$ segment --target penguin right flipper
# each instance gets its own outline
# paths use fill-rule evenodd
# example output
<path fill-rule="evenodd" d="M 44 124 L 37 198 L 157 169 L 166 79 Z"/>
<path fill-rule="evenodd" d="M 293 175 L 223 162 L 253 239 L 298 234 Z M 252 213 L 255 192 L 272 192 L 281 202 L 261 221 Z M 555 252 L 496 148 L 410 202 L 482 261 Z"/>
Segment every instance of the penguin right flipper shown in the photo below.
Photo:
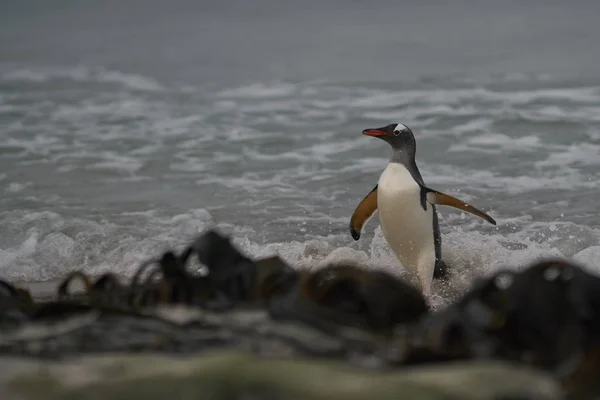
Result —
<path fill-rule="evenodd" d="M 486 220 L 491 224 L 496 225 L 496 221 L 489 215 L 464 201 L 458 199 L 454 197 L 435 190 L 429 188 L 425 188 L 427 191 L 427 201 L 432 204 L 450 206 L 467 212 Z"/>
<path fill-rule="evenodd" d="M 377 209 L 377 193 L 378 183 L 362 200 L 355 209 L 352 215 L 349 226 L 350 232 L 354 240 L 358 240 L 360 237 L 361 230 L 366 223 L 373 215 Z"/>

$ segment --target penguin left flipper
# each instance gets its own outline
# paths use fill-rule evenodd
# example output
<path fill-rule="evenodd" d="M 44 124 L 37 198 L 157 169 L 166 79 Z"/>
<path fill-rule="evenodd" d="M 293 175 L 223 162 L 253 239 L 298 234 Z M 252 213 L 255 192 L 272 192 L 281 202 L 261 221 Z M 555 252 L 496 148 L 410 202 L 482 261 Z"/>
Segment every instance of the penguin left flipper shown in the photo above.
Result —
<path fill-rule="evenodd" d="M 355 241 L 359 239 L 362 228 L 373 215 L 377 209 L 378 205 L 377 200 L 377 195 L 378 183 L 361 201 L 356 208 L 352 215 L 349 226 L 350 232 Z"/>
<path fill-rule="evenodd" d="M 454 197 L 435 190 L 429 188 L 425 188 L 427 192 L 426 196 L 427 200 L 430 204 L 450 206 L 464 211 L 470 213 L 483 219 L 496 226 L 496 221 L 489 215 L 464 201 L 458 199 Z"/>

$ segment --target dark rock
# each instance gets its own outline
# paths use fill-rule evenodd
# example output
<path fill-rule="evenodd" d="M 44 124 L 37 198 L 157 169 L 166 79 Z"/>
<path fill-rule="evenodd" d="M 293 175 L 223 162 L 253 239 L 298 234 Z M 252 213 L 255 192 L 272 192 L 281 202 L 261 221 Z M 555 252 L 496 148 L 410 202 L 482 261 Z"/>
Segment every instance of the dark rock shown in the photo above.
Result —
<path fill-rule="evenodd" d="M 357 327 L 368 331 L 389 332 L 397 325 L 416 322 L 429 311 L 424 298 L 416 288 L 382 271 L 369 271 L 349 265 L 330 265 L 314 273 L 304 273 L 299 277 L 297 285 L 283 295 L 273 297 L 269 305 L 273 318 L 288 318 L 306 321 L 326 329 L 336 329 L 331 325 Z"/>
<path fill-rule="evenodd" d="M 548 371 L 568 385 L 571 394 L 582 393 L 583 399 L 599 393 L 600 353 L 598 325 L 600 278 L 588 273 L 575 264 L 562 260 L 545 260 L 531 265 L 519 272 L 500 271 L 488 278 L 476 280 L 469 292 L 456 303 L 440 311 L 427 316 L 417 325 L 404 327 L 401 333 L 396 334 L 393 341 L 395 351 L 386 356 L 392 361 L 404 365 L 418 363 L 449 361 L 459 359 L 503 359 L 528 365 Z"/>

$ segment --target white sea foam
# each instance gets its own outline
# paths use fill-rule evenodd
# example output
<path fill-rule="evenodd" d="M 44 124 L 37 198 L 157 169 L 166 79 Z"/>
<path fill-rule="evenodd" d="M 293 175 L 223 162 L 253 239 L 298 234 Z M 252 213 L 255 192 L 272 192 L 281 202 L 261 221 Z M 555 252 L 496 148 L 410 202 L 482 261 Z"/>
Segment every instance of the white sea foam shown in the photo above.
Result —
<path fill-rule="evenodd" d="M 81 82 L 116 83 L 133 90 L 152 91 L 162 90 L 162 86 L 155 80 L 135 74 L 126 73 L 102 68 L 92 68 L 84 66 L 69 68 L 51 67 L 25 68 L 9 71 L 2 74 L 1 79 L 8 81 L 23 81 L 37 83 L 41 83 L 50 81 L 54 79 L 66 79 Z"/>
<path fill-rule="evenodd" d="M 15 193 L 22 191 L 24 189 L 32 183 L 20 183 L 14 182 L 12 183 L 11 183 L 4 189 L 6 192 Z"/>
<path fill-rule="evenodd" d="M 485 88 L 478 87 L 465 89 L 438 89 L 416 90 L 406 90 L 394 92 L 382 90 L 369 96 L 354 100 L 350 105 L 357 108 L 386 108 L 406 106 L 414 104 L 428 104 L 432 105 L 447 104 L 458 104 L 470 101 L 479 103 L 487 101 L 502 102 L 521 106 L 538 101 L 562 101 L 582 103 L 597 103 L 600 98 L 600 88 L 595 87 L 553 89 L 538 89 L 511 91 L 495 91 Z"/>
<path fill-rule="evenodd" d="M 203 208 L 183 214 L 165 217 L 154 214 L 141 215 L 150 218 L 152 225 L 148 226 L 127 227 L 104 222 L 100 223 L 86 219 L 66 218 L 61 214 L 49 212 L 25 214 L 17 213 L 4 218 L 3 223 L 9 229 L 19 229 L 21 234 L 10 241 L 17 242 L 0 250 L 0 274 L 2 278 L 14 281 L 40 281 L 62 277 L 72 270 L 83 269 L 92 274 L 99 274 L 110 271 L 125 276 L 131 274 L 140 263 L 171 246 L 182 246 L 196 234 L 204 229 L 210 220 L 210 216 Z"/>
<path fill-rule="evenodd" d="M 552 153 L 545 159 L 534 163 L 535 167 L 541 169 L 551 166 L 565 167 L 580 164 L 578 165 L 595 166 L 600 165 L 600 145 L 589 143 L 576 143 L 566 146 L 561 146 L 560 151 Z"/>
<path fill-rule="evenodd" d="M 142 262 L 157 255 L 168 248 L 180 249 L 199 233 L 214 225 L 211 215 L 206 210 L 200 209 L 183 214 L 168 216 L 157 211 L 124 213 L 122 217 L 137 218 L 136 228 L 65 218 L 59 214 L 47 212 L 22 215 L 15 213 L 14 218 L 2 221 L 8 226 L 25 228 L 22 238 L 16 238 L 14 246 L 0 250 L 0 277 L 14 281 L 44 280 L 63 277 L 71 270 L 81 269 L 93 275 L 111 271 L 126 277 L 131 275 Z M 571 239 L 568 246 L 561 245 L 562 250 L 555 246 L 552 240 L 541 241 L 530 239 L 530 233 L 523 231 L 507 234 L 485 234 L 455 226 L 444 227 L 444 255 L 452 270 L 451 282 L 447 287 L 438 287 L 432 298 L 441 304 L 464 292 L 476 276 L 489 274 L 500 268 L 521 268 L 529 263 L 544 257 L 571 257 L 596 272 L 600 272 L 596 259 L 600 248 L 592 243 L 600 237 L 600 231 L 590 230 L 590 241 L 583 244 Z M 295 241 L 260 243 L 255 241 L 256 232 L 253 228 L 228 224 L 216 224 L 217 229 L 233 235 L 234 242 L 244 254 L 256 258 L 278 254 L 293 266 L 300 269 L 317 269 L 329 264 L 347 262 L 386 271 L 396 276 L 407 278 L 404 271 L 387 246 L 380 229 L 375 223 L 370 223 L 360 243 L 352 241 L 348 234 Z M 287 217 L 286 223 L 298 222 L 309 228 L 316 220 Z M 344 219 L 332 219 L 335 224 L 345 223 Z M 298 238 L 303 236 L 298 227 Z M 560 227 L 553 230 L 559 234 Z M 367 234 L 374 229 L 374 235 Z"/>
<path fill-rule="evenodd" d="M 448 132 L 453 132 L 460 135 L 464 133 L 473 132 L 487 131 L 489 127 L 493 122 L 493 118 L 489 118 L 474 118 L 462 124 L 457 124 L 451 127 L 453 128 L 448 130 Z"/>
<path fill-rule="evenodd" d="M 444 171 L 439 174 L 434 173 L 428 174 L 427 181 L 433 184 L 442 184 L 475 187 L 512 195 L 529 192 L 541 189 L 551 189 L 572 190 L 580 188 L 596 188 L 598 184 L 598 178 L 592 179 L 587 175 L 575 169 L 565 168 L 551 172 L 542 171 L 534 173 L 530 172 L 526 175 L 516 176 L 508 175 L 482 170 L 472 170 L 449 165 L 436 165 L 431 171 Z"/>
<path fill-rule="evenodd" d="M 463 141 L 451 146 L 447 151 L 462 151 L 485 152 L 500 154 L 507 151 L 516 152 L 533 152 L 541 148 L 548 148 L 547 144 L 542 143 L 537 135 L 530 135 L 513 138 L 501 133 L 487 133 L 470 137 Z"/>
<path fill-rule="evenodd" d="M 284 83 L 276 83 L 278 82 L 270 84 L 263 84 L 259 83 L 236 88 L 223 90 L 218 93 L 218 97 L 229 98 L 251 98 L 249 99 L 280 97 L 289 96 L 295 93 L 297 89 L 295 85 Z"/>

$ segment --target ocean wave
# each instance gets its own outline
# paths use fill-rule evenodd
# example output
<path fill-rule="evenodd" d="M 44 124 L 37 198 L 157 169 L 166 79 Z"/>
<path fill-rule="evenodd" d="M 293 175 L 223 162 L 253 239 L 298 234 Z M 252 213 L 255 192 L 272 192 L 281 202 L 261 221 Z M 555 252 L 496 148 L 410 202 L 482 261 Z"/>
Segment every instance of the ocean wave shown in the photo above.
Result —
<path fill-rule="evenodd" d="M 0 250 L 0 277 L 12 281 L 40 281 L 61 278 L 71 271 L 81 269 L 94 275 L 110 271 L 129 278 L 142 262 L 159 254 L 167 248 L 181 249 L 196 234 L 212 226 L 231 236 L 244 254 L 256 258 L 278 254 L 297 269 L 318 269 L 330 263 L 358 262 L 368 268 L 383 270 L 400 277 L 406 277 L 404 270 L 387 245 L 379 227 L 375 224 L 372 235 L 365 235 L 359 243 L 352 241 L 348 234 L 310 237 L 310 225 L 319 219 L 289 217 L 283 222 L 305 226 L 304 232 L 297 226 L 299 240 L 262 243 L 254 239 L 257 231 L 252 227 L 229 224 L 215 224 L 211 215 L 204 208 L 170 216 L 159 211 L 122 212 L 120 224 L 72 218 L 54 212 L 22 213 L 2 213 L 2 224 L 10 231 L 21 232 L 11 240 L 13 245 Z M 440 301 L 450 301 L 454 294 L 463 293 L 475 277 L 492 273 L 501 268 L 520 268 L 534 260 L 550 256 L 571 257 L 591 268 L 600 268 L 595 261 L 600 255 L 600 247 L 596 245 L 600 232 L 587 229 L 588 241 L 577 241 L 586 235 L 571 238 L 572 231 L 553 224 L 545 226 L 547 232 L 552 233 L 546 240 L 535 240 L 531 231 L 524 230 L 507 234 L 482 233 L 456 226 L 445 228 L 443 249 L 445 258 L 452 269 L 450 283 L 442 288 L 438 282 L 432 296 Z M 342 224 L 344 219 L 337 219 L 333 223 Z M 556 245 L 559 240 L 569 242 Z"/>
<path fill-rule="evenodd" d="M 596 188 L 598 184 L 598 178 L 575 169 L 565 168 L 553 172 L 541 171 L 536 173 L 530 172 L 518 176 L 495 173 L 491 171 L 461 168 L 450 165 L 437 165 L 432 169 L 445 171 L 439 175 L 430 175 L 427 180 L 431 183 L 468 187 L 487 188 L 501 193 L 514 195 L 543 189 L 564 190 L 575 190 L 579 188 Z"/>
<path fill-rule="evenodd" d="M 257 99 L 289 96 L 295 94 L 297 90 L 297 85 L 286 83 L 275 82 L 270 84 L 258 83 L 240 87 L 229 89 L 225 89 L 218 92 L 217 96 L 224 98 L 244 98 Z"/>
<path fill-rule="evenodd" d="M 106 69 L 102 67 L 96 67 L 78 66 L 76 67 L 39 67 L 35 68 L 29 67 L 10 70 L 2 73 L 0 79 L 4 81 L 21 81 L 35 83 L 43 83 L 58 79 L 65 79 L 77 82 L 114 83 L 133 90 L 148 91 L 158 91 L 163 90 L 163 86 L 153 79 L 141 75 Z"/>
<path fill-rule="evenodd" d="M 452 152 L 459 151 L 487 152 L 499 154 L 507 151 L 516 152 L 532 152 L 542 148 L 548 148 L 547 144 L 541 142 L 540 136 L 534 135 L 529 135 L 516 138 L 500 133 L 494 133 L 490 132 L 488 133 L 475 135 L 467 138 L 463 141 L 449 147 L 448 151 Z"/>
<path fill-rule="evenodd" d="M 590 103 L 595 105 L 600 99 L 600 87 L 555 88 L 522 90 L 498 91 L 476 86 L 472 88 L 443 89 L 402 90 L 394 92 L 382 90 L 369 96 L 358 98 L 350 102 L 349 106 L 356 108 L 369 108 L 382 109 L 395 108 L 417 104 L 424 104 L 436 106 L 450 104 L 462 104 L 470 102 L 475 102 L 479 104 L 485 104 L 489 102 L 502 103 L 518 106 L 522 106 L 542 101 L 563 102 L 569 104 L 585 105 Z"/>
<path fill-rule="evenodd" d="M 132 273 L 138 264 L 170 246 L 183 246 L 182 238 L 191 237 L 205 228 L 210 221 L 210 215 L 203 208 L 182 214 L 170 216 L 162 216 L 157 213 L 144 213 L 135 216 L 125 213 L 121 216 L 123 221 L 129 220 L 143 223 L 150 219 L 153 223 L 135 226 L 121 225 L 104 220 L 98 221 L 87 218 L 76 218 L 54 212 L 3 212 L 0 217 L 5 228 L 1 234 L 5 247 L 0 250 L 0 276 L 11 281 L 44 281 L 62 277 L 71 271 L 81 268 L 93 274 L 99 274 L 110 271 L 126 277 Z M 9 232 L 19 232 L 9 238 Z"/>
<path fill-rule="evenodd" d="M 577 165 L 592 166 L 600 165 L 600 145 L 589 143 L 575 143 L 570 145 L 561 146 L 560 151 L 554 152 L 548 155 L 546 159 L 534 162 L 534 166 L 539 169 L 543 169 L 551 166 L 564 167 Z"/>

